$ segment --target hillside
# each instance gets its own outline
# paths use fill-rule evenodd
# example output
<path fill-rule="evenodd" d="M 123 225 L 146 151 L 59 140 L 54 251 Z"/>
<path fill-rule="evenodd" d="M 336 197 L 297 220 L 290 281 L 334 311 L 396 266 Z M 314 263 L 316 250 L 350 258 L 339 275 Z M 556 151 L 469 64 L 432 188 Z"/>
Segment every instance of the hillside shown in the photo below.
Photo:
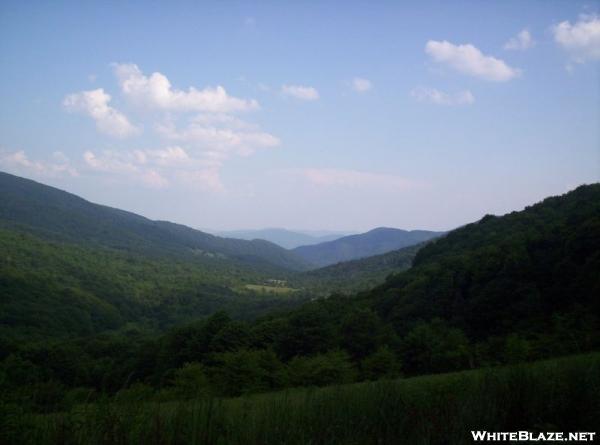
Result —
<path fill-rule="evenodd" d="M 325 296 L 331 293 L 338 293 L 351 294 L 370 289 L 383 283 L 389 275 L 409 269 L 417 253 L 425 244 L 421 243 L 383 254 L 335 264 L 321 268 L 296 274 L 290 280 L 291 286 L 308 289 L 315 294 Z"/>
<path fill-rule="evenodd" d="M 27 233 L 0 228 L 0 340 L 10 338 L 25 338 L 30 339 L 85 336 L 126 327 L 159 332 L 170 326 L 195 320 L 225 309 L 237 318 L 250 319 L 271 310 L 299 305 L 302 297 L 281 299 L 274 295 L 255 295 L 246 291 L 242 296 L 233 290 L 241 285 L 260 282 L 273 276 L 266 272 L 259 273 L 243 264 L 228 259 L 200 257 L 192 261 L 171 258 L 151 257 L 116 250 L 42 239 Z"/>
<path fill-rule="evenodd" d="M 364 302 L 375 308 L 384 320 L 391 322 L 400 333 L 405 332 L 419 320 L 430 320 L 436 317 L 446 320 L 464 331 L 473 339 L 483 339 L 516 331 L 537 336 L 558 329 L 570 330 L 570 338 L 576 338 L 577 331 L 597 329 L 600 313 L 600 183 L 581 187 L 562 196 L 548 198 L 519 212 L 514 212 L 500 217 L 488 215 L 477 222 L 453 231 L 446 236 L 430 243 L 417 253 L 412 269 L 396 276 L 364 297 Z M 580 348 L 592 337 L 577 340 Z"/>
<path fill-rule="evenodd" d="M 270 304 L 211 294 L 222 283 L 207 287 L 204 277 L 195 277 L 188 264 L 152 263 L 143 258 L 116 257 L 48 243 L 12 231 L 3 237 L 9 253 L 2 256 L 0 290 L 11 299 L 3 299 L 0 339 L 4 391 L 16 410 L 24 406 L 33 412 L 61 411 L 70 404 L 84 403 L 102 393 L 138 400 L 174 401 L 193 397 L 228 397 L 295 387 L 336 385 L 362 381 L 456 371 L 536 360 L 600 350 L 600 185 L 595 183 L 504 216 L 488 216 L 428 243 L 417 252 L 411 269 L 390 276 L 377 288 L 352 296 L 336 295 L 308 301 L 298 308 L 296 300 L 265 313 Z M 215 309 L 220 305 L 231 312 L 248 313 L 249 307 L 262 316 L 241 321 Z M 41 338 L 39 334 L 51 326 L 74 338 Z M 172 328 L 159 334 L 132 329 L 153 323 Z M 121 327 L 120 331 L 93 336 L 97 323 Z M 25 337 L 12 339 L 9 335 L 23 326 Z M 498 394 L 511 393 L 504 387 Z M 523 388 L 531 384 L 525 378 Z"/>
<path fill-rule="evenodd" d="M 266 228 L 268 229 L 250 230 L 242 230 L 218 232 L 215 235 L 231 238 L 243 239 L 247 240 L 262 239 L 276 244 L 287 249 L 292 249 L 300 246 L 317 244 L 334 240 L 347 235 L 342 233 L 332 233 L 324 235 L 316 235 L 309 233 L 299 231 L 295 231 L 279 228 Z"/>
<path fill-rule="evenodd" d="M 217 237 L 182 225 L 161 221 L 153 221 L 130 212 L 91 203 L 75 195 L 26 179 L 0 172 L 0 226 L 17 228 L 50 239 L 82 244 L 107 247 L 149 255 L 169 255 L 189 258 L 203 256 L 210 258 L 222 257 L 242 262 L 252 267 L 266 265 L 293 270 L 303 270 L 309 266 L 300 257 L 272 243 L 262 240 L 250 241 Z"/>
<path fill-rule="evenodd" d="M 310 246 L 302 246 L 292 250 L 309 263 L 322 267 L 337 263 L 381 254 L 420 243 L 442 235 L 442 232 L 437 232 L 418 230 L 409 231 L 391 228 L 377 228 L 365 233 L 343 237 L 336 240 Z"/>

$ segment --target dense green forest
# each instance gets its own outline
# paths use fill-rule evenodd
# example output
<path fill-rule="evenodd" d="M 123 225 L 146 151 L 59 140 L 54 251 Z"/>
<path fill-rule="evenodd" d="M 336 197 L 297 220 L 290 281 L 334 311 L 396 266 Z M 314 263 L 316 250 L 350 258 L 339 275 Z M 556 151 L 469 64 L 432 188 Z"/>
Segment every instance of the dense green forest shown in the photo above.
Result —
<path fill-rule="evenodd" d="M 112 249 L 92 248 L 67 243 L 46 241 L 26 233 L 0 229 L 0 334 L 0 338 L 24 339 L 89 335 L 107 330 L 134 329 L 157 332 L 174 325 L 209 315 L 220 309 L 226 310 L 235 317 L 250 319 L 267 311 L 299 304 L 308 297 L 299 294 L 293 299 L 283 299 L 273 295 L 246 292 L 242 294 L 234 290 L 239 284 L 260 282 L 272 276 L 265 271 L 260 273 L 229 260 L 215 258 L 191 261 L 145 256 Z"/>
<path fill-rule="evenodd" d="M 234 396 L 249 392 L 273 390 L 291 386 L 325 385 L 388 377 L 450 371 L 543 358 L 597 349 L 600 345 L 598 290 L 600 278 L 600 185 L 592 185 L 502 217 L 486 217 L 425 246 L 417 254 L 413 269 L 389 277 L 383 285 L 353 297 L 337 295 L 308 302 L 296 309 L 269 313 L 251 321 L 236 320 L 223 311 L 185 325 L 180 324 L 158 337 L 135 329 L 94 337 L 80 337 L 68 341 L 4 342 L 2 353 L 5 390 L 21 401 L 23 384 L 34 406 L 39 405 L 30 389 L 37 384 L 53 388 L 59 398 L 45 400 L 57 404 L 71 391 L 113 392 L 136 383 L 168 393 L 175 390 L 178 374 L 189 372 L 213 395 Z M 59 298 L 57 311 L 66 311 L 60 324 L 74 318 L 68 314 L 78 308 L 61 300 L 80 301 L 82 314 L 93 300 L 93 285 L 108 286 L 109 276 L 129 275 L 112 283 L 129 283 L 121 293 L 115 291 L 104 307 L 88 321 L 108 324 L 139 307 L 128 302 L 142 303 L 147 308 L 138 315 L 160 321 L 152 311 L 161 308 L 159 294 L 167 298 L 182 291 L 189 304 L 174 304 L 174 308 L 196 319 L 190 309 L 200 304 L 199 312 L 210 313 L 206 299 L 185 295 L 186 283 L 193 288 L 206 277 L 192 277 L 184 266 L 168 263 L 161 275 L 149 270 L 157 264 L 140 262 L 137 277 L 132 269 L 119 269 L 128 259 L 87 258 L 78 252 L 64 265 L 75 272 L 58 275 L 64 290 L 42 289 L 36 292 L 46 298 Z M 18 262 L 44 261 L 53 255 L 33 243 Z M 69 280 L 85 279 L 91 290 L 80 298 L 68 292 Z M 87 261 L 97 263 L 100 276 L 77 278 L 76 268 Z M 23 289 L 36 285 L 35 278 L 21 277 Z M 28 267 L 19 267 L 7 260 L 15 276 Z M 12 317 L 28 310 L 26 306 L 15 306 Z M 3 283 L 19 288 L 9 273 Z M 36 298 L 27 299 L 23 291 L 23 304 L 34 304 Z M 47 357 L 57 356 L 56 367 Z M 171 276 L 163 282 L 155 277 Z"/>
<path fill-rule="evenodd" d="M 0 288 L 1 295 L 0 366 L 0 417 L 11 419 L 30 413 L 37 421 L 46 413 L 72 411 L 85 404 L 108 409 L 124 399 L 166 404 L 191 398 L 211 400 L 302 387 L 318 387 L 493 367 L 600 350 L 600 184 L 593 184 L 501 217 L 488 216 L 425 244 L 380 256 L 305 273 L 286 271 L 281 277 L 305 288 L 286 296 L 235 291 L 241 285 L 268 279 L 270 271 L 248 268 L 242 262 L 233 270 L 231 258 L 207 258 L 197 261 L 169 256 L 145 256 L 140 253 L 42 238 L 14 229 L 1 229 Z M 359 287 L 381 279 L 379 286 L 350 296 L 344 282 L 350 276 Z M 316 298 L 318 285 L 346 291 Z M 406 269 L 414 257 L 413 267 L 393 274 L 377 275 L 384 271 Z M 1 425 L 7 435 L 14 426 L 9 420 Z M 518 380 L 514 385 L 525 385 L 527 380 Z"/>
<path fill-rule="evenodd" d="M 420 246 L 411 247 L 379 256 L 336 265 L 304 273 L 296 273 L 268 268 L 256 270 L 224 258 L 173 259 L 169 257 L 147 256 L 110 248 L 90 247 L 58 241 L 48 241 L 21 231 L 0 229 L 0 337 L 6 339 L 81 336 L 110 330 L 131 329 L 158 333 L 171 326 L 192 321 L 223 309 L 236 319 L 251 320 L 272 311 L 295 307 L 316 296 L 327 296 L 334 292 L 352 293 L 382 282 L 390 273 L 408 268 Z M 273 292 L 249 291 L 245 286 L 263 283 L 275 278 L 287 280 L 296 290 L 285 297 Z"/>

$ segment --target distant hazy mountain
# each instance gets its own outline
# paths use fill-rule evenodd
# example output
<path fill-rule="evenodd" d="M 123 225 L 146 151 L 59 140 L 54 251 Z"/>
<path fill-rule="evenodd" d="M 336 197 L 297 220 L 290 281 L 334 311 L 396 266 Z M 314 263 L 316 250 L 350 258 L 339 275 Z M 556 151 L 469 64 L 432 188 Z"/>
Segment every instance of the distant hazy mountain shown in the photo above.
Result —
<path fill-rule="evenodd" d="M 383 254 L 335 264 L 321 268 L 295 274 L 290 280 L 293 287 L 308 289 L 317 295 L 328 295 L 332 293 L 341 293 L 350 294 L 370 289 L 385 282 L 386 278 L 392 274 L 400 272 L 410 268 L 417 253 L 427 243 L 421 243 Z"/>
<path fill-rule="evenodd" d="M 348 233 L 319 231 L 295 231 L 279 228 L 267 228 L 256 230 L 247 230 L 225 231 L 215 233 L 216 235 L 230 238 L 234 238 L 248 240 L 260 239 L 269 241 L 287 249 L 292 249 L 296 247 L 307 245 L 312 245 L 335 240 L 348 235 Z"/>
<path fill-rule="evenodd" d="M 391 228 L 377 228 L 365 233 L 343 237 L 336 240 L 313 245 L 296 247 L 293 251 L 310 263 L 320 267 L 361 258 L 377 255 L 410 246 L 432 239 L 445 233 L 420 230 L 409 231 Z"/>
<path fill-rule="evenodd" d="M 154 221 L 133 213 L 92 203 L 70 193 L 26 179 L 0 172 L 0 226 L 25 230 L 38 236 L 93 246 L 100 246 L 153 255 L 161 255 L 217 257 L 252 266 L 269 265 L 294 270 L 307 269 L 307 263 L 296 254 L 270 242 L 262 240 L 249 241 L 219 237 L 181 225 L 163 221 Z"/>

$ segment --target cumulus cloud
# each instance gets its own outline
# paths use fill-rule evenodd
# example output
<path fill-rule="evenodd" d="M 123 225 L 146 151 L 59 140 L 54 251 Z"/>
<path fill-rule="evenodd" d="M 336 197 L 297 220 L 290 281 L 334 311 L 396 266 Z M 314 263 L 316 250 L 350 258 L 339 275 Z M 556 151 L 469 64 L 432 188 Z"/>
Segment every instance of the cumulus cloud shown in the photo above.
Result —
<path fill-rule="evenodd" d="M 70 112 L 78 112 L 86 114 L 94 119 L 97 129 L 101 132 L 116 137 L 122 138 L 133 135 L 139 132 L 139 129 L 132 125 L 124 114 L 108 105 L 112 97 L 101 88 L 93 90 L 84 91 L 66 96 L 63 102 L 63 106 Z"/>
<path fill-rule="evenodd" d="M 301 171 L 302 176 L 311 183 L 317 186 L 330 187 L 369 188 L 373 187 L 400 190 L 405 190 L 415 187 L 416 183 L 410 180 L 395 175 L 383 174 L 353 170 L 320 168 L 309 168 Z"/>
<path fill-rule="evenodd" d="M 248 156 L 260 149 L 276 147 L 281 141 L 270 133 L 263 131 L 256 125 L 241 119 L 232 113 L 258 109 L 258 103 L 253 100 L 245 100 L 230 96 L 221 86 L 199 90 L 191 87 L 184 91 L 173 88 L 167 77 L 157 71 L 147 76 L 134 64 L 115 64 L 113 68 L 118 79 L 121 92 L 131 103 L 161 111 L 159 119 L 153 112 L 141 117 L 153 119 L 149 122 L 166 147 L 157 149 L 99 150 L 86 150 L 77 162 L 82 172 L 102 174 L 105 178 L 119 182 L 131 182 L 154 188 L 163 188 L 178 184 L 192 185 L 203 190 L 222 191 L 224 187 L 220 179 L 220 172 L 225 162 L 235 156 Z M 108 105 L 111 98 L 102 88 L 68 95 L 62 103 L 67 111 L 86 113 L 95 119 L 99 130 L 117 136 L 125 136 L 138 131 L 123 114 Z"/>
<path fill-rule="evenodd" d="M 515 36 L 508 40 L 508 42 L 504 45 L 504 49 L 509 50 L 526 50 L 531 48 L 536 45 L 529 31 L 524 29 Z"/>
<path fill-rule="evenodd" d="M 583 63 L 589 60 L 600 60 L 600 17 L 596 15 L 582 15 L 576 23 L 572 24 L 568 21 L 564 21 L 553 27 L 552 28 L 555 42 L 563 49 L 568 52 L 574 62 Z"/>
<path fill-rule="evenodd" d="M 426 43 L 425 52 L 435 61 L 447 65 L 459 72 L 486 80 L 501 82 L 510 80 L 520 75 L 520 70 L 509 66 L 503 61 L 494 57 L 485 55 L 477 48 L 471 44 L 457 45 L 447 41 L 437 41 L 431 40 Z"/>
<path fill-rule="evenodd" d="M 54 152 L 51 160 L 31 160 L 22 149 L 14 152 L 0 151 L 0 166 L 8 171 L 15 173 L 30 174 L 41 177 L 55 177 L 70 176 L 72 177 L 79 176 L 79 172 L 71 163 L 68 157 L 61 152 Z"/>
<path fill-rule="evenodd" d="M 417 87 L 410 92 L 410 95 L 419 102 L 430 103 L 438 105 L 469 105 L 474 103 L 475 99 L 472 93 L 468 90 L 461 91 L 456 93 L 446 93 L 435 88 Z"/>
<path fill-rule="evenodd" d="M 297 85 L 282 85 L 281 91 L 283 95 L 293 97 L 301 100 L 310 101 L 318 100 L 320 96 L 318 92 L 314 87 Z"/>
<path fill-rule="evenodd" d="M 372 84 L 370 80 L 356 77 L 352 80 L 351 85 L 353 89 L 353 90 L 359 93 L 363 93 L 368 91 L 372 88 Z"/>
<path fill-rule="evenodd" d="M 157 71 L 146 77 L 136 64 L 114 64 L 114 70 L 123 94 L 133 102 L 140 105 L 165 110 L 186 112 L 191 111 L 226 113 L 253 110 L 259 108 L 258 102 L 254 100 L 247 100 L 230 96 L 222 86 L 209 87 L 199 90 L 190 86 L 187 91 L 174 89 L 166 76 Z"/>

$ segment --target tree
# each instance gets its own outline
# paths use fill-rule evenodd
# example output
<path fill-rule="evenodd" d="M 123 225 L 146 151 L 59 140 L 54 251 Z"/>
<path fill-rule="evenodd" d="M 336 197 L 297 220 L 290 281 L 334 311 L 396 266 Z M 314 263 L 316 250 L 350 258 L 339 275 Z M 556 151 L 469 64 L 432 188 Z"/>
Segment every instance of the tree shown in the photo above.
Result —
<path fill-rule="evenodd" d="M 439 319 L 435 319 L 429 322 L 422 322 L 416 325 L 404 338 L 402 342 L 403 362 L 407 371 L 413 373 L 426 373 L 451 371 L 466 368 L 469 364 L 469 343 L 464 333 L 459 329 L 448 326 L 445 322 Z"/>
<path fill-rule="evenodd" d="M 356 377 L 356 373 L 353 367 L 348 354 L 343 351 L 338 350 L 309 357 L 295 357 L 288 365 L 288 370 L 289 380 L 292 386 L 323 386 L 328 385 L 350 383 L 354 381 Z"/>
<path fill-rule="evenodd" d="M 283 366 L 274 353 L 268 350 L 239 350 L 235 351 L 216 354 L 212 355 L 211 366 L 208 370 L 211 382 L 220 396 L 237 396 L 250 392 L 259 392 L 277 388 L 281 385 L 283 377 Z"/>
<path fill-rule="evenodd" d="M 289 359 L 297 355 L 309 355 L 319 353 L 323 353 L 337 345 L 336 330 L 334 325 L 324 305 L 316 304 L 305 306 L 290 316 L 286 325 L 276 343 L 276 349 L 279 355 L 285 360 Z"/>
<path fill-rule="evenodd" d="M 526 361 L 530 357 L 531 351 L 531 347 L 530 342 L 517 334 L 511 334 L 505 339 L 504 358 L 507 363 L 512 364 L 521 362 Z"/>
<path fill-rule="evenodd" d="M 375 380 L 381 378 L 393 378 L 401 375 L 401 365 L 396 355 L 389 347 L 384 346 L 362 360 L 361 365 L 361 375 L 363 379 L 370 380 Z"/>
<path fill-rule="evenodd" d="M 210 343 L 209 348 L 210 352 L 224 352 L 233 351 L 247 347 L 251 341 L 250 331 L 246 323 L 234 321 L 229 323 L 216 333 Z"/>
<path fill-rule="evenodd" d="M 352 358 L 357 361 L 362 359 L 376 350 L 380 343 L 381 337 L 382 322 L 374 311 L 367 309 L 358 309 L 348 314 L 343 320 L 341 324 L 342 345 L 345 350 L 348 351 Z"/>
<path fill-rule="evenodd" d="M 173 385 L 178 396 L 182 398 L 196 398 L 203 397 L 209 394 L 209 382 L 206 376 L 204 367 L 198 363 L 186 363 L 183 367 L 176 370 L 174 374 Z"/>

